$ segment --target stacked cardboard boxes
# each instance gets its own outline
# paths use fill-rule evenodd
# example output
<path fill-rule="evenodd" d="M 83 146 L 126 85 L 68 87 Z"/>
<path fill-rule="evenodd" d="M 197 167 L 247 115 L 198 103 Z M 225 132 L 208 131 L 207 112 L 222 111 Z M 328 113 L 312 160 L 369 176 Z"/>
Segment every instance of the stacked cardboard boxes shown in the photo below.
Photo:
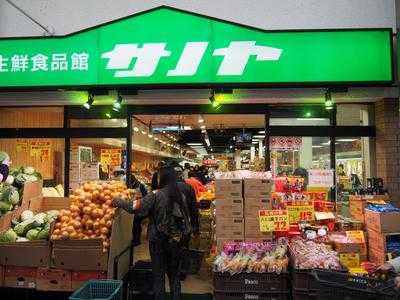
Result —
<path fill-rule="evenodd" d="M 245 230 L 245 240 L 250 241 L 255 241 L 259 240 L 272 239 L 272 233 L 265 233 L 261 232 L 258 219 L 258 214 L 259 210 L 271 209 L 271 194 L 272 184 L 270 180 L 258 179 L 243 179 L 244 191 L 244 208 Z"/>
<path fill-rule="evenodd" d="M 374 200 L 372 201 L 377 201 L 381 200 L 385 201 L 389 200 L 389 199 L 388 195 L 351 195 L 349 199 L 349 207 L 351 218 L 357 221 L 363 222 L 364 224 L 365 220 L 365 209 L 369 201 Z"/>
<path fill-rule="evenodd" d="M 368 251 L 370 261 L 380 265 L 384 263 L 389 257 L 390 259 L 391 254 L 388 250 L 387 244 L 391 241 L 400 241 L 400 212 L 386 212 L 382 213 L 366 209 L 365 212 L 365 224 L 367 229 L 368 239 L 369 253 Z"/>
<path fill-rule="evenodd" d="M 226 241 L 242 241 L 244 237 L 243 201 L 242 192 L 243 186 L 242 180 L 221 179 L 215 181 L 216 207 L 216 227 L 217 249 L 218 251 L 222 249 L 223 245 Z"/>

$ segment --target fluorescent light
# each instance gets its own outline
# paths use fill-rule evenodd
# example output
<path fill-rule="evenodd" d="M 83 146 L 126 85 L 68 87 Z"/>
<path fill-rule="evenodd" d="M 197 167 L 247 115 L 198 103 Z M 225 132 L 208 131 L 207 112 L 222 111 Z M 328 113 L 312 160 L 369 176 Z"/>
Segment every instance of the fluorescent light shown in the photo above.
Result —
<path fill-rule="evenodd" d="M 252 141 L 252 144 L 259 144 L 259 142 L 257 141 Z"/>
<path fill-rule="evenodd" d="M 349 139 L 344 138 L 342 139 L 337 139 L 338 142 L 353 142 L 357 140 L 358 139 L 353 139 L 347 138 Z"/>
<path fill-rule="evenodd" d="M 302 121 L 323 121 L 328 119 L 320 118 L 298 118 L 295 120 Z"/>
<path fill-rule="evenodd" d="M 196 146 L 203 145 L 203 143 L 187 143 L 187 145 L 192 146 Z"/>
<path fill-rule="evenodd" d="M 200 128 L 201 129 L 205 129 L 207 127 L 205 125 L 201 125 Z"/>
<path fill-rule="evenodd" d="M 321 148 L 324 146 L 318 145 L 312 145 L 312 148 Z"/>
<path fill-rule="evenodd" d="M 133 129 L 135 132 L 139 132 L 139 128 L 138 127 L 134 127 Z"/>
<path fill-rule="evenodd" d="M 265 138 L 265 135 L 254 135 L 253 138 L 256 138 L 261 139 Z"/>
<path fill-rule="evenodd" d="M 328 141 L 324 143 L 322 143 L 320 144 L 326 146 L 330 145 L 330 141 Z"/>
<path fill-rule="evenodd" d="M 259 134 L 265 134 L 265 130 L 260 130 L 262 131 L 258 131 Z"/>

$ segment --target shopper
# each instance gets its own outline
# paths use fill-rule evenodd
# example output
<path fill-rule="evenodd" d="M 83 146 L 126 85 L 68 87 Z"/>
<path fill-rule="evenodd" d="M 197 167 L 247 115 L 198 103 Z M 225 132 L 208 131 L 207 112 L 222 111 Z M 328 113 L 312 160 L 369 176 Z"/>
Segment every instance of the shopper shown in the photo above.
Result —
<path fill-rule="evenodd" d="M 383 273 L 387 273 L 391 272 L 400 273 L 400 257 L 398 257 L 388 261 L 380 267 L 379 267 L 378 271 L 382 272 Z M 394 280 L 395 286 L 398 289 L 400 289 L 400 276 L 398 273 L 398 277 L 397 275 Z"/>
<path fill-rule="evenodd" d="M 185 163 L 184 167 L 183 176 L 183 177 L 185 180 L 189 178 L 190 166 L 190 164 L 189 163 Z"/>
<path fill-rule="evenodd" d="M 155 171 L 152 176 L 151 186 L 151 190 L 154 191 L 158 189 L 158 173 L 160 169 L 164 166 L 165 166 L 165 162 L 164 161 L 160 161 L 157 165 Z"/>
<path fill-rule="evenodd" d="M 135 215 L 134 218 L 132 229 L 133 242 L 133 246 L 137 246 L 141 244 L 142 226 L 142 222 L 145 218 L 142 217 L 138 215 Z M 130 184 L 129 182 L 128 187 L 136 190 L 136 191 L 135 195 L 139 196 L 134 200 L 142 199 L 141 198 L 145 197 L 148 193 L 145 185 L 141 182 L 132 174 Z"/>
<path fill-rule="evenodd" d="M 189 238 L 192 230 L 190 220 L 189 210 L 186 197 L 177 182 L 176 172 L 172 167 L 160 169 L 158 178 L 159 190 L 151 193 L 146 196 L 140 201 L 125 201 L 119 198 L 113 198 L 113 206 L 122 208 L 131 213 L 135 212 L 136 214 L 144 217 L 148 216 L 150 220 L 148 230 L 150 255 L 151 255 L 154 283 L 154 295 L 156 300 L 162 300 L 166 299 L 165 284 L 165 273 L 169 278 L 170 289 L 173 300 L 181 300 L 180 270 L 179 272 L 180 255 L 183 241 Z"/>
<path fill-rule="evenodd" d="M 201 192 L 207 192 L 207 188 L 196 178 L 196 176 L 195 172 L 191 171 L 188 174 L 188 179 L 185 180 L 185 182 L 191 186 L 194 190 L 197 198 L 198 198 Z"/>

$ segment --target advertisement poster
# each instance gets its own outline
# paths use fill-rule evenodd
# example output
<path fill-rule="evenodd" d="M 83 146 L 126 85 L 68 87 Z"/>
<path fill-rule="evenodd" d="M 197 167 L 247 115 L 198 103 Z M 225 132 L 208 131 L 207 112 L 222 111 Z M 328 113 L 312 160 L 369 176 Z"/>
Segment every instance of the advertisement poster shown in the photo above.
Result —
<path fill-rule="evenodd" d="M 50 156 L 51 146 L 51 142 L 49 141 L 31 141 L 30 144 L 30 156 L 33 157 L 37 157 L 41 159 L 42 160 L 48 160 Z"/>
<path fill-rule="evenodd" d="M 120 166 L 122 162 L 122 160 L 121 149 L 101 149 L 101 154 L 100 161 L 102 166 L 108 165 L 111 166 Z"/>
<path fill-rule="evenodd" d="M 259 212 L 259 216 L 260 232 L 286 231 L 289 229 L 289 222 L 288 211 L 286 210 L 260 210 Z"/>
<path fill-rule="evenodd" d="M 28 141 L 26 140 L 21 139 L 17 139 L 16 144 L 16 151 L 19 153 L 24 152 L 24 153 L 28 152 Z"/>
<path fill-rule="evenodd" d="M 308 172 L 308 177 L 309 175 L 308 182 L 308 186 L 311 187 L 325 187 L 329 188 L 334 186 L 334 171 L 332 170 L 326 170 L 310 169 Z"/>

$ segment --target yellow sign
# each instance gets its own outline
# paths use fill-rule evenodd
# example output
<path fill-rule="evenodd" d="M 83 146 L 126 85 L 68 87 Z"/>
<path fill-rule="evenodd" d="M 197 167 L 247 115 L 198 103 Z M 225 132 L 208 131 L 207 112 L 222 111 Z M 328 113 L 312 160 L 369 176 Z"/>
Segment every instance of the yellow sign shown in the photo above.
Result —
<path fill-rule="evenodd" d="M 120 166 L 121 164 L 122 159 L 121 158 L 121 149 L 101 149 L 101 153 L 100 160 L 102 166 L 110 165 L 111 166 Z"/>
<path fill-rule="evenodd" d="M 364 232 L 360 230 L 354 230 L 352 231 L 346 231 L 346 235 L 351 241 L 355 243 L 359 243 L 361 247 L 361 253 L 362 255 L 366 255 L 367 253 L 367 249 L 366 245 Z"/>
<path fill-rule="evenodd" d="M 359 253 L 340 253 L 339 256 L 340 263 L 344 266 L 348 268 L 352 268 L 359 267 L 360 265 L 360 258 Z"/>
<path fill-rule="evenodd" d="M 289 229 L 288 214 L 287 210 L 260 210 L 259 213 L 259 218 L 260 230 L 261 232 L 284 231 L 288 231 Z"/>
<path fill-rule="evenodd" d="M 49 159 L 50 155 L 51 143 L 50 141 L 31 141 L 30 144 L 30 156 L 35 157 L 39 157 L 42 159 L 40 160 L 45 160 Z"/>
<path fill-rule="evenodd" d="M 289 222 L 290 224 L 297 223 L 300 221 L 310 221 L 314 220 L 314 206 L 312 201 L 292 201 L 287 203 L 287 209 L 289 217 Z"/>
<path fill-rule="evenodd" d="M 17 139 L 16 144 L 16 151 L 19 152 L 27 152 L 28 150 L 28 141 L 19 139 Z"/>

